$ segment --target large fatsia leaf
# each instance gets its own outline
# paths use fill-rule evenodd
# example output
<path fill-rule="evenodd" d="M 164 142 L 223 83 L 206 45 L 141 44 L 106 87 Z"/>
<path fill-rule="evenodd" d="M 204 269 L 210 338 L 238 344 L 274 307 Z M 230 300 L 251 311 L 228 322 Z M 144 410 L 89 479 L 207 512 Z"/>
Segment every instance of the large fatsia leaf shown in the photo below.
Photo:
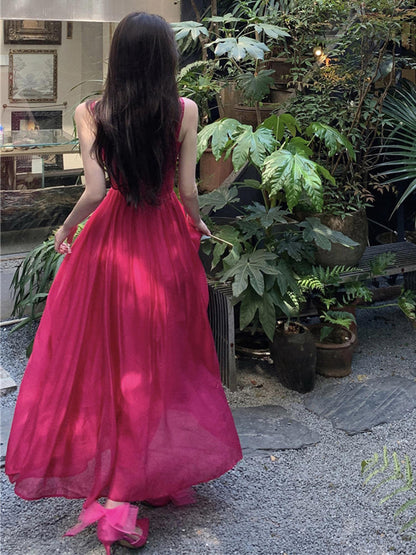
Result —
<path fill-rule="evenodd" d="M 284 113 L 279 115 L 275 114 L 271 115 L 262 122 L 261 126 L 272 130 L 276 138 L 279 143 L 281 142 L 287 129 L 294 138 L 299 131 L 300 133 L 300 127 L 298 122 L 292 115 L 287 113 Z"/>
<path fill-rule="evenodd" d="M 267 295 L 262 295 L 261 302 L 259 308 L 259 319 L 262 327 L 269 340 L 272 341 L 274 336 L 276 324 L 276 312 L 275 305 L 271 302 Z"/>
<path fill-rule="evenodd" d="M 264 60 L 264 53 L 269 51 L 269 48 L 263 43 L 252 38 L 241 36 L 243 37 L 235 38 L 233 37 L 218 39 L 207 46 L 216 45 L 214 52 L 216 56 L 222 56 L 226 54 L 231 58 L 237 61 L 242 61 L 247 57 Z"/>
<path fill-rule="evenodd" d="M 175 37 L 177 41 L 179 41 L 190 35 L 193 40 L 197 40 L 200 35 L 209 36 L 209 33 L 206 27 L 202 24 L 198 22 L 192 21 L 185 21 L 181 22 L 177 22 L 170 24 L 175 32 Z"/>
<path fill-rule="evenodd" d="M 237 172 L 247 161 L 251 161 L 256 167 L 261 167 L 268 154 L 273 151 L 276 145 L 276 141 L 270 129 L 260 127 L 254 132 L 251 125 L 241 125 L 242 132 L 235 140 L 236 144 L 233 150 L 232 159 L 234 168 Z"/>
<path fill-rule="evenodd" d="M 248 216 L 245 217 L 245 220 L 249 221 L 258 220 L 263 228 L 267 229 L 274 224 L 279 223 L 287 224 L 287 221 L 285 217 L 287 215 L 287 211 L 283 210 L 279 207 L 275 207 L 268 209 L 263 205 L 255 201 L 252 205 L 247 208 Z"/>
<path fill-rule="evenodd" d="M 276 255 L 261 249 L 251 253 L 247 253 L 243 255 L 233 267 L 223 274 L 222 279 L 224 282 L 233 277 L 232 289 L 234 297 L 239 297 L 243 292 L 250 285 L 259 295 L 263 295 L 264 291 L 264 274 L 274 274 L 278 271 L 271 263 L 276 261 Z"/>
<path fill-rule="evenodd" d="M 267 185 L 269 189 L 271 197 L 275 197 L 280 191 L 284 191 L 289 210 L 292 210 L 298 204 L 302 194 L 306 193 L 310 200 L 312 206 L 315 211 L 320 212 L 323 206 L 323 187 L 320 175 L 321 171 L 321 167 L 306 156 L 300 152 L 292 152 L 286 149 L 281 149 L 274 152 L 264 160 L 263 170 L 262 175 L 263 183 Z"/>
<path fill-rule="evenodd" d="M 227 187 L 229 186 L 221 186 L 216 189 L 208 193 L 199 196 L 199 205 L 202 213 L 207 214 L 212 211 L 215 212 L 223 208 L 228 205 L 235 203 L 239 201 L 238 192 L 238 188 L 235 186 Z"/>
<path fill-rule="evenodd" d="M 315 136 L 321 140 L 323 140 L 328 151 L 328 155 L 332 156 L 338 152 L 345 149 L 353 160 L 355 160 L 355 156 L 354 147 L 346 137 L 334 128 L 326 124 L 318 122 L 313 122 L 305 130 L 306 135 L 310 137 Z"/>
<path fill-rule="evenodd" d="M 245 329 L 253 320 L 259 308 L 262 298 L 258 295 L 252 290 L 248 289 L 241 295 L 240 302 L 240 306 L 239 315 L 240 313 L 239 325 L 241 330 Z"/>
<path fill-rule="evenodd" d="M 259 34 L 263 31 L 269 38 L 276 39 L 283 37 L 290 37 L 290 35 L 285 28 L 280 27 L 276 25 L 269 24 L 263 23 L 258 22 L 258 23 L 253 24 L 256 32 Z"/>
<path fill-rule="evenodd" d="M 203 152 L 207 149 L 210 142 L 211 142 L 212 151 L 215 158 L 218 160 L 221 156 L 228 142 L 237 129 L 241 125 L 238 120 L 231 118 L 223 118 L 205 126 L 198 134 L 197 159 L 199 160 Z"/>
<path fill-rule="evenodd" d="M 319 219 L 314 217 L 308 217 L 304 221 L 299 223 L 300 227 L 303 227 L 303 236 L 305 240 L 309 242 L 313 241 L 317 246 L 325 250 L 331 250 L 331 243 L 338 243 L 344 246 L 351 247 L 357 246 L 359 244 L 339 231 L 333 230 L 321 223 Z"/>
<path fill-rule="evenodd" d="M 270 93 L 270 87 L 274 84 L 274 80 L 272 77 L 274 70 L 260 70 L 258 73 L 246 72 L 238 76 L 237 79 L 238 84 L 244 91 L 245 96 L 249 99 L 255 102 L 259 102 Z"/>

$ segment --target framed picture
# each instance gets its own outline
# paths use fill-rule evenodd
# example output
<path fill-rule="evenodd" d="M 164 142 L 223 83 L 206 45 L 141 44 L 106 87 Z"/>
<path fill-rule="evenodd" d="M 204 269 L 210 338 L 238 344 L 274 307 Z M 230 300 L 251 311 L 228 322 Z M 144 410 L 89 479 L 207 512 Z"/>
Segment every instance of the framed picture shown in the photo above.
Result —
<path fill-rule="evenodd" d="M 57 50 L 11 50 L 9 53 L 9 100 L 13 102 L 56 102 L 57 98 Z"/>
<path fill-rule="evenodd" d="M 4 20 L 4 44 L 61 44 L 62 25 L 60 21 L 21 20 Z"/>

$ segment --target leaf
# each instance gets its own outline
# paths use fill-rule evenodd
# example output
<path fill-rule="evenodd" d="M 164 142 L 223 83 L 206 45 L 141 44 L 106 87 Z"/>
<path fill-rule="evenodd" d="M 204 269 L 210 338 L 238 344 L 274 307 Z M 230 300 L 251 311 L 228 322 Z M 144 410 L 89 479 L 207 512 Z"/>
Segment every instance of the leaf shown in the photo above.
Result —
<path fill-rule="evenodd" d="M 236 131 L 241 125 L 238 121 L 232 118 L 223 118 L 203 127 L 201 131 L 198 134 L 197 156 L 197 160 L 199 160 L 202 154 L 208 147 L 211 141 L 212 152 L 217 161 L 223 153 L 228 142 Z"/>
<path fill-rule="evenodd" d="M 264 291 L 264 279 L 263 274 L 273 274 L 277 272 L 276 268 L 272 266 L 269 262 L 275 262 L 277 257 L 274 254 L 261 249 L 251 253 L 247 253 L 242 256 L 237 263 L 222 276 L 222 280 L 225 281 L 232 277 L 234 278 L 232 285 L 232 289 L 234 297 L 239 297 L 249 285 L 249 281 L 254 290 L 261 296 Z"/>
<path fill-rule="evenodd" d="M 318 122 L 313 122 L 305 130 L 306 135 L 310 137 L 315 136 L 324 141 L 325 145 L 328 150 L 328 156 L 332 156 L 338 152 L 346 150 L 351 159 L 355 161 L 355 153 L 354 148 L 350 141 L 341 133 L 332 127 L 326 124 Z"/>
<path fill-rule="evenodd" d="M 240 305 L 240 319 L 239 321 L 240 329 L 245 329 L 253 320 L 259 307 L 262 298 L 257 295 L 250 289 L 248 289 L 241 298 Z"/>
<path fill-rule="evenodd" d="M 263 205 L 255 201 L 252 205 L 247 208 L 248 215 L 245 219 L 249 221 L 257 220 L 263 228 L 267 229 L 274 224 L 278 223 L 282 223 L 287 224 L 287 220 L 284 218 L 287 212 L 279 207 L 275 207 L 268 209 Z"/>
<path fill-rule="evenodd" d="M 287 30 L 279 26 L 265 23 L 255 23 L 254 25 L 255 31 L 260 35 L 263 31 L 269 38 L 276 39 L 283 37 L 291 37 Z M 248 27 L 252 26 L 252 25 L 248 25 Z"/>
<path fill-rule="evenodd" d="M 284 191 L 288 208 L 292 211 L 294 207 L 298 204 L 303 193 L 309 197 L 314 210 L 321 212 L 323 205 L 323 187 L 322 182 L 316 167 L 316 163 L 311 160 L 300 152 L 294 153 L 287 149 L 281 149 L 274 152 L 264 160 L 262 176 L 264 182 L 270 189 L 270 197 L 275 197 L 280 191 Z"/>
<path fill-rule="evenodd" d="M 272 341 L 274 336 L 276 325 L 276 313 L 274 304 L 270 302 L 267 295 L 264 295 L 261 303 L 259 307 L 259 319 L 263 329 L 268 338 Z"/>
<path fill-rule="evenodd" d="M 247 161 L 251 161 L 254 165 L 260 168 L 269 153 L 272 152 L 276 144 L 273 134 L 270 130 L 260 127 L 255 132 L 250 125 L 245 125 L 240 127 L 242 131 L 240 135 L 235 139 L 235 146 L 233 150 L 232 159 L 234 168 L 237 172 Z"/>
<path fill-rule="evenodd" d="M 296 119 L 291 115 L 287 113 L 284 113 L 279 115 L 273 114 L 267 118 L 262 122 L 262 126 L 272 130 L 277 140 L 281 142 L 284 136 L 285 130 L 287 129 L 293 137 L 297 135 L 295 134 L 300 131 L 299 125 Z"/>
<path fill-rule="evenodd" d="M 264 59 L 264 53 L 269 51 L 269 49 L 265 44 L 250 37 L 242 36 L 238 38 L 230 37 L 217 39 L 206 46 L 210 47 L 215 44 L 214 52 L 216 56 L 220 57 L 226 54 L 231 58 L 239 62 L 243 60 L 247 57 L 251 57 L 255 60 L 260 59 Z"/>
<path fill-rule="evenodd" d="M 330 250 L 331 246 L 331 243 L 338 243 L 344 246 L 351 247 L 357 246 L 359 244 L 342 233 L 331 229 L 320 222 L 319 218 L 311 217 L 307 217 L 304 221 L 299 223 L 299 226 L 304 228 L 303 235 L 305 241 L 312 242 L 312 241 L 319 247 L 325 250 Z"/>
<path fill-rule="evenodd" d="M 175 38 L 178 42 L 182 40 L 190 34 L 194 41 L 197 40 L 200 35 L 209 36 L 209 32 L 205 26 L 198 22 L 192 21 L 185 21 L 181 22 L 170 23 L 172 27 L 175 32 Z"/>
<path fill-rule="evenodd" d="M 270 88 L 273 84 L 274 80 L 271 76 L 274 72 L 274 70 L 260 70 L 257 74 L 252 72 L 246 72 L 237 76 L 237 82 L 239 86 L 243 91 L 246 98 L 252 102 L 259 102 L 265 98 L 270 92 Z"/>
<path fill-rule="evenodd" d="M 413 499 L 409 499 L 407 502 L 403 503 L 395 513 L 394 516 L 397 517 L 409 508 L 416 505 L 416 498 L 411 498 Z"/>
<path fill-rule="evenodd" d="M 238 190 L 236 186 L 227 187 L 223 186 L 225 187 L 220 187 L 208 193 L 199 196 L 199 205 L 201 209 L 202 213 L 207 214 L 211 211 L 215 212 L 223 208 L 228 205 L 230 205 L 239 201 L 238 194 Z"/>

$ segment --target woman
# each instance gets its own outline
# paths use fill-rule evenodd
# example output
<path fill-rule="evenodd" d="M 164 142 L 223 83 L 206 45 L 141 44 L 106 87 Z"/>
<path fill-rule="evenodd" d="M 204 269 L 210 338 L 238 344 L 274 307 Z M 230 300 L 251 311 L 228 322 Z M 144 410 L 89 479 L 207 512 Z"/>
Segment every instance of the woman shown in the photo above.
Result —
<path fill-rule="evenodd" d="M 78 525 L 66 533 L 72 536 L 93 522 L 98 522 L 98 536 L 109 554 L 111 544 L 119 539 L 136 548 L 146 542 L 148 519 L 136 520 L 138 508 L 127 503 L 149 500 L 157 506 L 172 500 L 178 504 L 190 501 L 190 486 L 221 476 L 241 459 L 241 450 L 233 420 L 222 389 L 214 345 L 206 313 L 208 299 L 206 279 L 197 252 L 200 235 L 210 233 L 200 217 L 194 176 L 196 155 L 197 107 L 192 101 L 178 98 L 175 77 L 178 53 L 170 26 L 159 16 L 136 12 L 124 18 L 117 27 L 111 46 L 108 75 L 102 100 L 79 105 L 75 114 L 86 180 L 84 193 L 55 236 L 55 250 L 67 254 L 51 288 L 19 394 L 6 459 L 6 471 L 18 495 L 27 500 L 56 496 L 86 499 Z M 177 165 L 183 209 L 172 189 Z M 92 213 L 90 218 L 71 249 L 75 227 Z M 106 173 L 112 186 L 106 195 Z M 96 500 L 107 497 L 104 506 Z"/>

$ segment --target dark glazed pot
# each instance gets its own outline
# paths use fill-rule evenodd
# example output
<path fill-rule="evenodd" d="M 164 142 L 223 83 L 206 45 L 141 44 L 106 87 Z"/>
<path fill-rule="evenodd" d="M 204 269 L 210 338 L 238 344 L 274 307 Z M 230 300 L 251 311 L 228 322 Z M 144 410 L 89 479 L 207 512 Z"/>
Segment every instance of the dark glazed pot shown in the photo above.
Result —
<path fill-rule="evenodd" d="M 331 245 L 331 249 L 329 251 L 319 248 L 316 257 L 316 262 L 323 266 L 333 267 L 337 265 L 354 266 L 359 262 L 367 246 L 368 240 L 368 222 L 365 210 L 363 209 L 347 215 L 343 218 L 329 214 L 319 214 L 318 216 L 321 222 L 332 230 L 341 232 L 358 243 L 358 246 L 350 248 L 336 243 Z"/>
<path fill-rule="evenodd" d="M 326 377 L 344 377 L 350 374 L 353 355 L 355 349 L 356 337 L 352 331 L 342 328 L 345 339 L 342 343 L 320 343 L 320 331 L 324 324 L 314 324 L 309 327 L 315 341 L 317 354 L 316 367 L 316 372 Z"/>
<path fill-rule="evenodd" d="M 291 325 L 293 332 L 284 332 L 283 328 L 278 326 L 270 350 L 276 372 L 281 383 L 289 389 L 304 393 L 311 391 L 315 385 L 316 347 L 313 337 L 307 327 L 299 323 L 295 323 Z"/>

